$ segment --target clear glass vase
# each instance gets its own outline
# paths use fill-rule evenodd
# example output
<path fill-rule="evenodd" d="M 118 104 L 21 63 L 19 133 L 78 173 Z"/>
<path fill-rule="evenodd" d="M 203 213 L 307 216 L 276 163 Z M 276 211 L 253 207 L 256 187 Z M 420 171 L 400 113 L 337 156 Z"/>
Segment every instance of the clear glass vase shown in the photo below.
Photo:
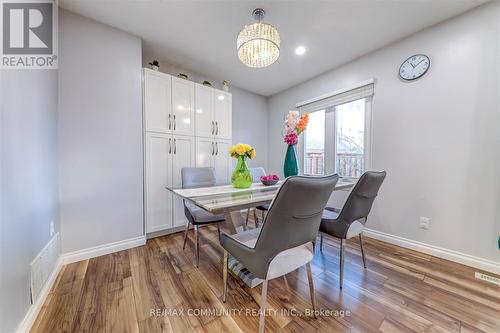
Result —
<path fill-rule="evenodd" d="M 253 179 L 246 162 L 246 158 L 243 156 L 239 156 L 238 159 L 237 165 L 232 175 L 231 182 L 234 188 L 248 188 L 253 184 Z"/>

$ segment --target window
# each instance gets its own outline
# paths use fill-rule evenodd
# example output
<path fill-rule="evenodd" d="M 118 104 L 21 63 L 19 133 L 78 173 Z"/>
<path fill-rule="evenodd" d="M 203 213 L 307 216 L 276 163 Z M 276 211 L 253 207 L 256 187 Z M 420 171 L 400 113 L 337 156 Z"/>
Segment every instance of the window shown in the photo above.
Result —
<path fill-rule="evenodd" d="M 320 175 L 324 174 L 325 140 L 325 109 L 311 113 L 310 115 L 308 127 L 305 133 L 304 160 L 304 173 L 310 175 Z"/>
<path fill-rule="evenodd" d="M 302 147 L 303 157 L 303 166 L 304 174 L 311 175 L 321 175 L 335 172 L 344 177 L 359 178 L 369 164 L 369 131 L 371 103 L 373 92 L 373 83 L 369 89 L 365 86 L 315 101 L 298 108 L 300 112 L 310 112 L 310 118 L 308 127 L 305 133 Z"/>
<path fill-rule="evenodd" d="M 335 161 L 335 170 L 341 176 L 358 178 L 365 170 L 364 162 L 365 158 L 365 98 L 336 106 Z"/>

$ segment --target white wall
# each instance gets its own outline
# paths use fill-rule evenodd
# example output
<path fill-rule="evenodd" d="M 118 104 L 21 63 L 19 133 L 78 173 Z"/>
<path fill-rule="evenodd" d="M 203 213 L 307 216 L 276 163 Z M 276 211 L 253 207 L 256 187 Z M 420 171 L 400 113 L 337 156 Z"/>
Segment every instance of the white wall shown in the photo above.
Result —
<path fill-rule="evenodd" d="M 30 263 L 50 239 L 50 222 L 55 221 L 55 232 L 59 231 L 58 203 L 57 126 L 57 70 L 0 70 L 0 104 L 1 108 L 0 123 L 0 332 L 14 332 L 30 306 Z"/>
<path fill-rule="evenodd" d="M 249 92 L 231 85 L 229 91 L 232 95 L 233 111 L 232 119 L 233 133 L 233 143 L 247 143 L 252 145 L 257 150 L 257 155 L 255 159 L 249 161 L 249 166 L 261 166 L 267 169 L 268 163 L 268 135 L 267 128 L 268 113 L 267 98 L 263 96 Z M 160 62 L 160 71 L 173 75 L 183 73 L 189 75 L 189 80 L 200 83 L 206 80 L 210 81 L 215 88 L 220 89 L 223 78 L 212 78 L 192 71 L 182 66 L 177 66 L 153 56 L 147 54 L 143 54 L 143 66 L 148 67 L 148 63 L 153 59 L 158 59 Z"/>
<path fill-rule="evenodd" d="M 141 40 L 137 37 L 64 10 L 60 10 L 59 31 L 59 77 L 60 87 L 59 91 L 60 173 L 60 197 L 63 253 L 141 236 L 143 232 L 143 164 L 141 74 L 142 61 Z"/>
<path fill-rule="evenodd" d="M 376 230 L 494 261 L 500 262 L 497 242 L 500 229 L 499 203 L 500 137 L 500 83 L 500 2 L 494 2 L 414 35 L 271 97 L 269 101 L 269 169 L 281 170 L 286 147 L 280 137 L 282 120 L 286 112 L 298 102 L 372 78 L 376 79 L 373 113 L 372 165 L 374 169 L 386 169 L 388 174 L 367 226 Z M 398 67 L 405 58 L 414 53 L 425 53 L 431 57 L 431 68 L 424 77 L 414 82 L 403 82 L 398 79 Z M 432 218 L 430 230 L 425 231 L 418 228 L 419 215 Z"/>

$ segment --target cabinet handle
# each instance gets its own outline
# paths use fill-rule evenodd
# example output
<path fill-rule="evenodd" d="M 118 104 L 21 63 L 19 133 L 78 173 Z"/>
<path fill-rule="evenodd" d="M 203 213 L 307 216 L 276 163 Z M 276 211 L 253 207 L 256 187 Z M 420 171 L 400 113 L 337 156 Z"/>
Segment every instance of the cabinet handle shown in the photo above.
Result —
<path fill-rule="evenodd" d="M 216 154 L 217 156 L 219 151 L 218 148 L 218 141 L 216 144 Z"/>
<path fill-rule="evenodd" d="M 214 122 L 216 123 L 216 134 L 217 136 L 219 131 L 218 126 L 218 121 Z"/>
<path fill-rule="evenodd" d="M 169 121 L 168 129 L 171 130 L 171 114 L 168 115 Z"/>
<path fill-rule="evenodd" d="M 176 154 L 176 140 L 174 137 L 174 149 L 173 153 Z"/>
<path fill-rule="evenodd" d="M 169 154 L 171 154 L 172 150 L 171 141 L 170 137 L 169 139 Z"/>
<path fill-rule="evenodd" d="M 174 113 L 173 118 L 173 129 L 175 132 L 176 128 L 176 116 Z"/>
<path fill-rule="evenodd" d="M 214 155 L 214 142 L 212 142 L 211 145 L 212 148 L 211 155 Z"/>
<path fill-rule="evenodd" d="M 212 121 L 212 127 L 211 134 L 214 135 L 215 133 L 215 123 L 216 122 Z"/>

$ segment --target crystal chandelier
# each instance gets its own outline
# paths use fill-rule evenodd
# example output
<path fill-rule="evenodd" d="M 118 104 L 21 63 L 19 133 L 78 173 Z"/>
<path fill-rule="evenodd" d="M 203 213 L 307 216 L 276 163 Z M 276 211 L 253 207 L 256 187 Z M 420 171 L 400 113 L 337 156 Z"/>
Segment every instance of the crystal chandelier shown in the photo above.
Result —
<path fill-rule="evenodd" d="M 262 9 L 258 8 L 253 11 L 253 16 L 258 22 L 243 27 L 238 36 L 237 41 L 238 58 L 244 65 L 254 68 L 259 68 L 266 67 L 274 63 L 279 58 L 280 50 L 280 37 L 278 31 L 273 25 L 261 22 L 266 12 Z"/>

